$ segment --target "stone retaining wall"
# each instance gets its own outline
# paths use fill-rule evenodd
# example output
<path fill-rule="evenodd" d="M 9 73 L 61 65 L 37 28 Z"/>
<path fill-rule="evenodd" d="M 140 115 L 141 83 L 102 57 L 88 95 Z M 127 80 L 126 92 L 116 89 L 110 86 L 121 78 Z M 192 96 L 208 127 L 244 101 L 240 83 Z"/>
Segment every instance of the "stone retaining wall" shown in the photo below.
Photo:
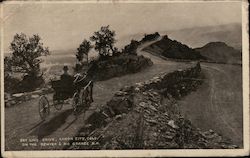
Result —
<path fill-rule="evenodd" d="M 47 94 L 52 92 L 53 90 L 50 88 L 44 88 L 40 89 L 37 89 L 36 91 L 21 93 L 11 94 L 5 93 L 4 95 L 5 107 L 11 107 L 22 103 L 30 100 L 33 99 L 40 97 L 43 94 Z"/>
<path fill-rule="evenodd" d="M 144 82 L 136 83 L 135 86 L 125 87 L 118 91 L 112 99 L 104 106 L 100 110 L 98 115 L 104 115 L 104 118 L 112 117 L 119 114 L 128 112 L 131 107 L 132 109 L 133 105 L 133 99 L 134 93 L 142 93 L 151 89 L 157 90 L 158 91 L 165 96 L 169 94 L 176 98 L 179 98 L 197 87 L 197 79 L 199 78 L 201 71 L 200 63 L 197 63 L 195 66 L 184 70 L 178 70 L 171 73 L 165 74 L 158 77 L 155 77 L 152 79 Z M 201 81 L 202 80 L 198 80 L 200 85 Z M 89 119 L 91 123 L 91 116 Z M 191 81 L 196 81 L 195 83 Z M 98 117 L 102 118 L 102 116 Z"/>
<path fill-rule="evenodd" d="M 155 89 L 165 96 L 168 94 L 172 95 L 175 99 L 179 99 L 183 96 L 187 95 L 190 91 L 195 90 L 198 85 L 202 83 L 202 80 L 200 63 L 198 62 L 195 66 L 184 70 L 179 69 L 179 70 L 154 78 L 144 83 L 140 83 L 136 84 L 138 85 L 137 89 L 142 89 L 143 91 L 151 89 Z"/>

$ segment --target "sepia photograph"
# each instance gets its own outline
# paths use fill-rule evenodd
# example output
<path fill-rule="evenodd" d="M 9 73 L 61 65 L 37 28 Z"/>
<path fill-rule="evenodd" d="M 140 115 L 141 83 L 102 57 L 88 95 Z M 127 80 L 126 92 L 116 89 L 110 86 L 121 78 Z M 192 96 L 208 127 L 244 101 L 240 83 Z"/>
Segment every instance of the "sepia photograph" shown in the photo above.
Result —
<path fill-rule="evenodd" d="M 236 155 L 244 156 L 249 155 L 249 86 L 248 13 L 248 2 L 243 0 L 227 1 L 112 1 L 1 1 L 1 141 L 1 150 L 3 157 L 32 157 L 40 155 L 46 157 L 103 157 L 111 157 L 124 156 L 128 157 L 189 156 L 232 156 Z"/>

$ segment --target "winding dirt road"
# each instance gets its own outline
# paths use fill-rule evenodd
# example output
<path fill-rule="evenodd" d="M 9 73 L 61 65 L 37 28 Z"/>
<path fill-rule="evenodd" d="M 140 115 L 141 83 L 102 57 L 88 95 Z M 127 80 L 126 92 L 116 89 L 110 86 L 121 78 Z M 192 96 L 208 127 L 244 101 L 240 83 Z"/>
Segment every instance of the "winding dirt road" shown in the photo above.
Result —
<path fill-rule="evenodd" d="M 9 108 L 5 108 L 5 142 L 6 150 L 17 150 L 32 149 L 36 150 L 43 149 L 62 149 L 64 146 L 43 146 L 45 147 L 37 146 L 30 146 L 26 147 L 21 145 L 20 139 L 24 138 L 33 139 L 37 139 L 41 140 L 45 138 L 63 138 L 72 137 L 76 134 L 78 130 L 84 126 L 84 122 L 92 112 L 105 103 L 111 99 L 115 92 L 125 86 L 133 85 L 133 84 L 151 79 L 155 76 L 157 76 L 160 74 L 167 73 L 179 69 L 183 69 L 191 65 L 188 63 L 178 63 L 170 61 L 165 61 L 158 57 L 152 55 L 148 53 L 141 51 L 144 47 L 156 41 L 143 44 L 138 50 L 137 53 L 141 55 L 149 56 L 154 63 L 154 65 L 138 73 L 125 75 L 120 77 L 116 77 L 105 81 L 101 81 L 94 83 L 94 89 L 93 93 L 94 101 L 91 106 L 89 110 L 82 114 L 77 117 L 72 113 L 72 108 L 70 104 L 65 104 L 62 110 L 58 111 L 52 107 L 50 117 L 45 121 L 41 121 L 38 111 L 38 98 L 29 101 Z M 52 102 L 52 94 L 48 95 L 51 104 Z"/>

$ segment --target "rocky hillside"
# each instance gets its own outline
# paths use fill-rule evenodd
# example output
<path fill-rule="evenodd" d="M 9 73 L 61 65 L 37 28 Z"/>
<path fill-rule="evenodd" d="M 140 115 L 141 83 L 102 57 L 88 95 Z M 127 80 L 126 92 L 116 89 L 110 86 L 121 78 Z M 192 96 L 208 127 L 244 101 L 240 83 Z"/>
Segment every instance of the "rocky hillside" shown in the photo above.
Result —
<path fill-rule="evenodd" d="M 100 108 L 96 109 L 94 113 L 86 120 L 85 125 L 78 132 L 76 136 L 78 138 L 92 138 L 93 142 L 89 145 L 84 144 L 81 139 L 70 141 L 70 146 L 65 146 L 65 149 L 79 150 L 82 149 L 156 149 L 187 148 L 191 149 L 196 148 L 237 148 L 237 146 L 230 144 L 230 140 L 225 140 L 222 136 L 212 130 L 207 131 L 203 131 L 192 125 L 192 123 L 181 115 L 176 99 L 179 99 L 197 88 L 202 82 L 203 76 L 201 72 L 201 68 L 199 64 L 186 70 L 179 70 L 168 74 L 153 78 L 153 79 L 142 83 L 138 83 L 134 86 L 129 87 L 125 87 L 116 93 L 112 99 Z"/>
<path fill-rule="evenodd" d="M 135 73 L 141 71 L 141 70 L 153 65 L 152 61 L 148 58 L 142 57 L 144 56 L 140 56 L 129 54 L 123 54 L 119 56 L 115 56 L 107 60 L 93 62 L 89 70 L 88 71 L 89 76 L 95 80 L 102 80 L 111 79 L 109 78 L 120 76 L 131 73 Z"/>
<path fill-rule="evenodd" d="M 241 59 L 242 55 L 241 52 L 237 50 L 223 42 L 211 42 L 202 47 L 194 49 L 199 52 L 200 52 L 201 55 L 206 57 L 207 59 L 215 62 L 226 63 L 233 63 L 238 64 L 236 63 L 241 63 Z"/>
<path fill-rule="evenodd" d="M 143 50 L 154 54 L 163 56 L 167 58 L 183 60 L 197 60 L 206 59 L 200 53 L 195 51 L 194 49 L 190 48 L 186 45 L 179 42 L 175 40 L 171 40 L 166 34 L 162 39 L 158 41 L 143 49 Z"/>

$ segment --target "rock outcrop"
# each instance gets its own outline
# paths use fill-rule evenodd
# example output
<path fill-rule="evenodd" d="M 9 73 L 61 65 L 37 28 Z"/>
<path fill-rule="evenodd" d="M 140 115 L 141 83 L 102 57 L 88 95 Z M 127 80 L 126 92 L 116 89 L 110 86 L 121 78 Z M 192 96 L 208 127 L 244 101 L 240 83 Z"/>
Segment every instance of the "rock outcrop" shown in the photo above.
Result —
<path fill-rule="evenodd" d="M 146 35 L 142 38 L 140 42 L 143 43 L 148 41 L 152 41 L 160 37 L 160 34 L 157 32 L 156 32 L 152 34 L 144 34 Z"/>
<path fill-rule="evenodd" d="M 153 62 L 148 58 L 141 56 L 126 54 L 120 54 L 122 55 L 110 57 L 110 59 L 101 61 L 94 61 L 88 71 L 88 73 L 91 77 L 92 78 L 96 80 L 106 80 L 111 78 L 114 77 L 120 76 L 131 73 L 135 73 L 141 71 L 141 70 L 153 65 Z"/>
<path fill-rule="evenodd" d="M 204 60 L 207 59 L 198 52 L 191 48 L 190 48 L 186 45 L 179 42 L 175 40 L 171 40 L 166 34 L 162 39 L 154 43 L 143 49 L 144 51 L 155 54 L 156 55 L 163 56 L 167 58 L 181 60 Z"/>

